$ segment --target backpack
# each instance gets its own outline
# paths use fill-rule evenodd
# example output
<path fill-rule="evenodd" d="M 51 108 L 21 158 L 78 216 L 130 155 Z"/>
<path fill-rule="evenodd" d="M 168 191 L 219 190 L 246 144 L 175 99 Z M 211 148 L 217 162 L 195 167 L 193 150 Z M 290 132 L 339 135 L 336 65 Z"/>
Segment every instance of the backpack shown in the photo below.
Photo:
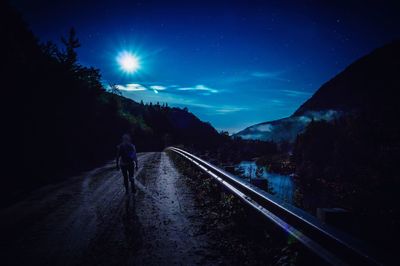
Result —
<path fill-rule="evenodd" d="M 120 149 L 119 153 L 120 151 L 121 160 L 125 163 L 132 163 L 136 158 L 136 154 L 134 146 L 131 144 L 121 144 L 119 148 Z"/>

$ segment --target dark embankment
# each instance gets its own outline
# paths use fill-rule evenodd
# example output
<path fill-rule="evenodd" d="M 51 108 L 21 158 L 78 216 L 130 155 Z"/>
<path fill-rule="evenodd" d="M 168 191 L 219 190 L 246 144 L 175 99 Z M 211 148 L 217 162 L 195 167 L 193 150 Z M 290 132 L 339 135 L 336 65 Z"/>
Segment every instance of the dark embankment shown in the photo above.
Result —
<path fill-rule="evenodd" d="M 304 133 L 299 136 L 295 144 L 294 155 L 299 181 L 304 188 L 304 198 L 313 198 L 313 201 L 306 201 L 304 208 L 327 207 L 341 207 L 351 211 L 354 219 L 348 226 L 355 234 L 371 243 L 377 243 L 387 251 L 394 251 L 399 236 L 400 212 L 396 199 L 400 189 L 400 181 L 398 171 L 400 152 L 400 127 L 398 122 L 400 111 L 400 107 L 397 96 L 400 85 L 399 75 L 400 71 L 400 42 L 396 41 L 376 50 L 352 64 L 345 70 L 323 86 L 314 96 L 300 107 L 296 114 L 301 114 L 309 110 L 338 109 L 345 111 L 344 115 L 330 122 L 322 121 L 313 121 L 309 124 Z M 314 205 L 318 202 L 319 206 Z"/>

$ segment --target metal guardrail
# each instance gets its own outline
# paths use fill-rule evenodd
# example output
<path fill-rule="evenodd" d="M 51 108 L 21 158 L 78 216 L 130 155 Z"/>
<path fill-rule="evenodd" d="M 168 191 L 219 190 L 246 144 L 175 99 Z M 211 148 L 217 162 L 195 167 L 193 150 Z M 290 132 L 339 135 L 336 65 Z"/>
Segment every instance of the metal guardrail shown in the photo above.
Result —
<path fill-rule="evenodd" d="M 370 253 L 366 247 L 360 242 L 344 233 L 322 223 L 313 216 L 273 196 L 253 185 L 217 167 L 182 149 L 174 147 L 169 147 L 168 149 L 180 155 L 188 160 L 215 179 L 222 185 L 248 205 L 253 208 L 276 225 L 296 239 L 307 248 L 326 262 L 333 265 L 379 265 L 379 262 L 369 255 Z"/>

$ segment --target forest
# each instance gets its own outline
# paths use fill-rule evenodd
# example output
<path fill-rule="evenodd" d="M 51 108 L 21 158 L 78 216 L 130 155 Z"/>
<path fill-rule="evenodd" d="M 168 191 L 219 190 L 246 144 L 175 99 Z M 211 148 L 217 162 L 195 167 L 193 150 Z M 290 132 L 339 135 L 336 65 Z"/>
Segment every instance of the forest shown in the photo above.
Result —
<path fill-rule="evenodd" d="M 1 196 L 5 204 L 28 192 L 45 184 L 61 181 L 68 176 L 97 165 L 113 158 L 116 152 L 116 147 L 124 133 L 131 134 L 139 152 L 148 151 L 159 151 L 170 145 L 179 145 L 196 152 L 203 153 L 207 150 L 223 161 L 238 160 L 243 156 L 250 158 L 265 152 L 265 146 L 272 151 L 276 150 L 275 144 L 252 141 L 233 140 L 224 132 L 219 133 L 208 123 L 201 121 L 186 108 L 169 107 L 167 103 L 140 103 L 124 97 L 115 86 L 102 83 L 100 71 L 96 68 L 84 66 L 79 63 L 77 51 L 81 45 L 73 27 L 61 41 L 61 47 L 51 42 L 42 42 L 35 37 L 18 13 L 10 6 L 2 4 L 1 15 L 6 23 L 1 25 L 2 43 L 3 88 L 2 105 L 5 116 L 6 150 L 5 154 L 11 159 L 8 166 L 11 171 L 9 176 L 2 176 L 3 181 Z M 222 156 L 231 146 L 235 151 L 231 156 Z"/>

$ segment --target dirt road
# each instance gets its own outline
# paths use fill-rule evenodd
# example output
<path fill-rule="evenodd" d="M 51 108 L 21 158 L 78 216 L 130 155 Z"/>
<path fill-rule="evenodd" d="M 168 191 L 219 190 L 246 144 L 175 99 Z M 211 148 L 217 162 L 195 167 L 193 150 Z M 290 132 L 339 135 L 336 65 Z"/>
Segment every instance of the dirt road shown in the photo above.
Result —
<path fill-rule="evenodd" d="M 207 237 L 203 234 L 198 234 L 203 221 L 196 209 L 192 193 L 179 178 L 180 176 L 166 153 L 143 153 L 139 155 L 139 170 L 135 175 L 138 193 L 125 195 L 121 174 L 114 169 L 114 164 L 110 163 L 79 176 L 73 177 L 62 183 L 46 187 L 38 191 L 23 201 L 0 211 L 1 255 L 2 265 L 171 265 L 215 264 L 215 255 L 208 245 Z"/>

